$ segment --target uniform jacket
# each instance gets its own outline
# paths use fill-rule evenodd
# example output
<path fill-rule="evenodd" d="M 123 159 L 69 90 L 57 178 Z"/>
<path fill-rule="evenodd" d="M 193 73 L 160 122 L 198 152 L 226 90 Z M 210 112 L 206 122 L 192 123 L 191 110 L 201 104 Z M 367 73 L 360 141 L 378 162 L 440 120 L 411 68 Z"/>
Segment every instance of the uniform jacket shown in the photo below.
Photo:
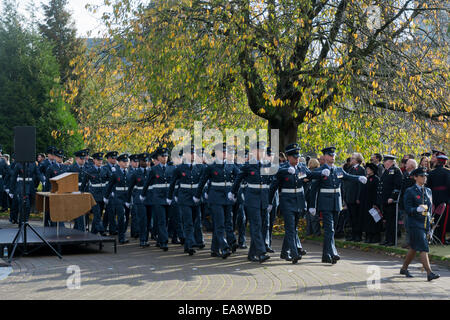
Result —
<path fill-rule="evenodd" d="M 14 168 L 10 178 L 10 193 L 13 193 L 17 195 L 23 195 L 23 187 L 25 182 L 25 195 L 31 195 L 35 193 L 35 185 L 36 181 L 40 181 L 44 184 L 45 178 L 41 173 L 38 168 L 34 161 L 27 164 L 26 174 L 24 179 L 24 168 L 22 163 L 17 163 Z"/>
<path fill-rule="evenodd" d="M 209 183 L 207 192 L 208 194 L 208 199 L 206 200 L 209 204 L 224 205 L 233 205 L 233 202 L 228 199 L 228 192 L 230 192 L 233 183 L 239 173 L 238 167 L 233 163 L 218 163 L 214 162 L 214 163 L 207 165 L 204 170 L 199 184 L 199 188 L 197 189 L 196 198 L 200 198 L 203 188 L 208 181 Z"/>
<path fill-rule="evenodd" d="M 50 179 L 59 175 L 66 172 L 67 170 L 67 166 L 63 164 L 59 164 L 55 162 L 48 167 L 45 174 L 46 181 L 44 187 L 44 191 L 49 192 L 51 191 L 51 186 Z"/>
<path fill-rule="evenodd" d="M 344 201 L 348 204 L 355 204 L 357 200 L 360 200 L 360 196 L 362 185 L 359 181 L 345 181 L 344 184 Z M 360 176 L 365 176 L 365 170 L 362 166 L 358 164 L 358 165 L 350 167 L 348 171 L 348 173 L 353 175 Z"/>
<path fill-rule="evenodd" d="M 295 211 L 307 209 L 307 207 L 304 186 L 304 179 L 310 180 L 319 178 L 322 176 L 321 171 L 310 171 L 304 164 L 300 164 L 295 167 L 295 174 L 289 173 L 289 166 L 280 166 L 278 171 L 270 186 L 269 199 L 271 203 L 277 189 L 279 192 L 279 199 L 281 210 L 289 209 L 289 208 Z M 289 190 L 282 190 L 287 189 Z"/>
<path fill-rule="evenodd" d="M 81 186 L 80 191 L 84 192 L 88 192 L 92 194 L 96 202 L 102 202 L 103 200 L 105 186 L 107 185 L 107 180 L 105 179 L 106 175 L 101 173 L 104 171 L 103 167 L 90 166 L 90 167 L 86 169 L 86 173 L 83 177 L 82 185 Z"/>
<path fill-rule="evenodd" d="M 194 206 L 193 197 L 196 195 L 199 183 L 204 170 L 202 165 L 197 164 L 193 165 L 183 163 L 177 166 L 174 171 L 170 185 L 168 194 L 168 198 L 172 200 L 175 192 L 178 200 L 178 204 L 188 206 Z M 177 192 L 176 190 L 176 186 L 178 186 Z"/>
<path fill-rule="evenodd" d="M 151 201 L 152 205 L 167 205 L 167 199 L 168 195 L 169 185 L 172 179 L 173 174 L 175 170 L 175 166 L 167 164 L 166 163 L 165 170 L 162 165 L 159 164 L 152 167 L 150 171 L 147 179 L 144 185 L 141 195 L 145 197 L 149 188 L 151 188 Z"/>
<path fill-rule="evenodd" d="M 312 207 L 319 211 L 336 211 L 338 212 L 342 210 L 342 193 L 341 189 L 342 181 L 346 180 L 349 181 L 358 181 L 360 176 L 351 175 L 343 170 L 344 169 L 336 166 L 331 167 L 325 164 L 316 170 L 321 171 L 324 169 L 330 169 L 330 174 L 328 177 L 324 176 L 320 177 L 317 181 L 316 190 L 316 201 L 312 203 Z"/>
<path fill-rule="evenodd" d="M 127 170 L 123 170 L 119 168 L 113 171 L 111 175 L 108 184 L 105 194 L 105 198 L 108 199 L 113 191 L 115 196 L 112 198 L 112 204 L 119 205 L 123 204 L 127 202 L 128 188 L 128 181 L 127 177 L 128 173 Z"/>
<path fill-rule="evenodd" d="M 401 190 L 403 176 L 399 168 L 395 166 L 391 166 L 388 170 L 385 170 L 383 174 L 380 178 L 380 182 L 378 186 L 377 195 L 377 203 L 381 206 L 387 204 L 389 197 L 395 201 L 397 200 Z"/>
<path fill-rule="evenodd" d="M 414 185 L 406 190 L 404 198 L 404 203 L 405 211 L 408 215 L 408 228 L 414 228 L 423 229 L 429 232 L 430 228 L 430 212 L 432 204 L 432 193 L 430 189 L 425 187 L 422 190 L 418 185 Z M 417 207 L 422 204 L 426 204 L 428 207 L 428 211 L 424 217 L 423 212 L 417 212 Z"/>
<path fill-rule="evenodd" d="M 436 207 L 442 203 L 450 203 L 450 170 L 440 165 L 433 170 L 429 173 L 427 180 L 427 186 L 431 189 L 433 196 L 433 200 Z"/>
<path fill-rule="evenodd" d="M 127 202 L 130 203 L 132 199 L 134 204 L 145 204 L 139 198 L 140 195 L 144 187 L 144 186 L 146 179 L 146 173 L 144 169 L 145 168 L 139 168 L 131 170 L 130 171 L 128 175 L 128 187 Z"/>
<path fill-rule="evenodd" d="M 270 175 L 261 174 L 261 169 L 271 165 L 264 165 L 259 162 L 254 164 L 248 162 L 242 166 L 232 186 L 231 191 L 236 197 L 238 194 L 243 182 L 245 182 L 245 187 L 243 190 L 245 206 L 256 208 L 265 209 L 269 206 L 269 188 L 273 177 Z"/>

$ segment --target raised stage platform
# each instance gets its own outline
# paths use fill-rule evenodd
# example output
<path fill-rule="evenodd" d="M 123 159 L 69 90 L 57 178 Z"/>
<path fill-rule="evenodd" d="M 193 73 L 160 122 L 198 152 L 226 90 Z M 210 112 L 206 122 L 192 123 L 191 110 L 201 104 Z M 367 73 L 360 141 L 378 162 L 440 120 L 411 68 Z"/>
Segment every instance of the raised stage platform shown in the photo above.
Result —
<path fill-rule="evenodd" d="M 105 237 L 100 235 L 96 235 L 89 232 L 84 232 L 68 228 L 59 228 L 59 235 L 57 235 L 57 227 L 40 227 L 32 225 L 34 229 L 60 253 L 62 245 L 72 245 L 95 244 L 99 244 L 99 250 L 102 250 L 104 243 L 113 243 L 114 253 L 117 253 L 117 242 L 115 237 Z M 9 227 L 0 229 L 0 248 L 2 248 L 6 245 L 10 247 L 18 231 L 17 224 L 16 227 Z M 27 229 L 27 245 L 31 250 L 34 247 L 45 245 L 43 241 L 30 229 Z M 23 237 L 20 238 L 18 248 L 20 248 L 23 243 Z"/>

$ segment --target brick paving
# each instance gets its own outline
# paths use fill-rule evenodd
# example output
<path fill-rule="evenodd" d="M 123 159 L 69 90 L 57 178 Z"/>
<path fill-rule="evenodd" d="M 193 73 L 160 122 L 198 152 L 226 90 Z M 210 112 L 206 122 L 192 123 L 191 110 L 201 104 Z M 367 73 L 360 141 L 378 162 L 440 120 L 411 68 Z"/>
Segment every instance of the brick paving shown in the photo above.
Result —
<path fill-rule="evenodd" d="M 92 245 L 63 250 L 63 261 L 48 253 L 24 257 L 14 260 L 10 269 L 0 267 L 0 298 L 7 299 L 158 299 L 166 300 L 179 299 L 257 299 L 398 299 L 450 299 L 450 270 L 443 266 L 432 265 L 433 269 L 441 274 L 441 278 L 430 282 L 426 282 L 426 273 L 421 271 L 421 264 L 416 260 L 409 269 L 415 277 L 410 280 L 398 274 L 402 263 L 401 259 L 375 253 L 342 249 L 338 250 L 342 259 L 335 266 L 321 263 L 321 246 L 314 242 L 305 242 L 304 247 L 309 253 L 295 265 L 280 259 L 281 239 L 275 239 L 273 247 L 276 251 L 266 263 L 262 264 L 247 261 L 247 250 L 240 250 L 225 260 L 211 257 L 208 249 L 211 238 L 211 234 L 206 234 L 207 247 L 191 257 L 183 253 L 183 247 L 179 245 L 169 245 L 169 251 L 165 252 L 154 246 L 154 240 L 149 248 L 139 248 L 136 240 L 132 239 L 128 244 L 118 247 L 118 253 L 114 255 L 111 243 L 106 245 L 100 253 L 97 246 Z M 68 277 L 67 268 L 74 265 L 79 266 L 81 273 L 81 289 L 68 289 L 67 284 Z M 379 289 L 367 287 L 368 269 L 371 265 L 379 267 L 381 279 Z"/>

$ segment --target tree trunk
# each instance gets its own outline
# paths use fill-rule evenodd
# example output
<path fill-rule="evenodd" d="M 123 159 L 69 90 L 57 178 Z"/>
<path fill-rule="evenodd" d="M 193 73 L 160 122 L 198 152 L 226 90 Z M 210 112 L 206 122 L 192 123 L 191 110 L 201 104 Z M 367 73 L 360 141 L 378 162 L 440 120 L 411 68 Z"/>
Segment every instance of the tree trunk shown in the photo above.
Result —
<path fill-rule="evenodd" d="M 267 122 L 269 122 L 268 126 L 269 130 L 268 135 L 270 140 L 271 135 L 270 130 L 273 129 L 279 129 L 279 151 L 284 152 L 287 145 L 293 143 L 297 143 L 298 135 L 297 137 L 298 131 L 298 127 L 299 123 L 291 118 L 275 117 L 277 118 L 271 119 Z M 271 145 L 274 145 L 275 141 L 270 141 Z"/>

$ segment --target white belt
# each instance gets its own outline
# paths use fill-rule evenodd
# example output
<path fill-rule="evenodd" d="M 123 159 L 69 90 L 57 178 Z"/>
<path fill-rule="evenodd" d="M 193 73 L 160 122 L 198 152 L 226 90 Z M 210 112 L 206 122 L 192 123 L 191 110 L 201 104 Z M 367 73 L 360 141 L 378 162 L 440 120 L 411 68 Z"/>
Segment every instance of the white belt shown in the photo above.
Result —
<path fill-rule="evenodd" d="M 336 188 L 338 189 L 320 189 L 320 192 L 325 193 L 336 193 L 340 192 L 340 188 Z"/>
<path fill-rule="evenodd" d="M 91 187 L 102 187 L 106 185 L 104 184 L 100 184 L 102 183 L 98 184 L 91 184 Z"/>
<path fill-rule="evenodd" d="M 268 189 L 269 187 L 269 185 L 265 184 L 252 184 L 248 183 L 247 185 L 249 188 L 260 189 Z"/>
<path fill-rule="evenodd" d="M 163 184 L 155 184 L 151 186 L 154 188 L 166 188 L 170 185 L 167 183 Z"/>
<path fill-rule="evenodd" d="M 31 178 L 25 178 L 26 183 L 27 182 L 30 182 L 34 180 Z M 23 178 L 18 177 L 17 180 L 17 182 L 22 181 L 23 181 Z"/>
<path fill-rule="evenodd" d="M 116 187 L 116 191 L 128 191 L 128 187 Z"/>
<path fill-rule="evenodd" d="M 79 188 L 82 184 L 80 181 L 78 184 Z"/>
<path fill-rule="evenodd" d="M 281 191 L 283 193 L 302 193 L 304 192 L 304 188 L 302 186 L 301 188 L 297 188 L 291 189 L 282 188 Z"/>
<path fill-rule="evenodd" d="M 137 187 L 139 186 L 135 186 L 134 189 L 137 190 L 143 190 L 143 186 Z"/>
<path fill-rule="evenodd" d="M 198 184 L 181 184 L 180 182 L 180 187 L 182 188 L 186 188 L 190 189 L 197 188 L 198 186 Z"/>
<path fill-rule="evenodd" d="M 214 186 L 232 186 L 232 183 L 230 182 L 211 182 L 211 185 Z"/>

